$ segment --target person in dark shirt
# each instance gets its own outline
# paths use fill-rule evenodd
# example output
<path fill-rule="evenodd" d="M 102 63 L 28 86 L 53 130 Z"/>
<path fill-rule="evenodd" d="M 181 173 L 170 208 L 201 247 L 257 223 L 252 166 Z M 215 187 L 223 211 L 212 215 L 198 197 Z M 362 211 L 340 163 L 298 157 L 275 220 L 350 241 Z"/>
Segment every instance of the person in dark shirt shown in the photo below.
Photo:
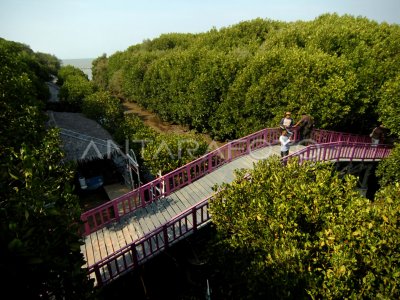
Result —
<path fill-rule="evenodd" d="M 384 142 L 385 134 L 385 129 L 383 125 L 381 123 L 380 125 L 374 128 L 370 135 L 372 144 L 375 145 L 379 144 Z"/>
<path fill-rule="evenodd" d="M 310 139 L 313 126 L 314 126 L 314 122 L 312 117 L 309 115 L 305 113 L 302 113 L 302 117 L 301 118 L 294 126 L 295 127 L 300 126 L 299 130 L 300 136 L 300 140 L 306 139 Z"/>

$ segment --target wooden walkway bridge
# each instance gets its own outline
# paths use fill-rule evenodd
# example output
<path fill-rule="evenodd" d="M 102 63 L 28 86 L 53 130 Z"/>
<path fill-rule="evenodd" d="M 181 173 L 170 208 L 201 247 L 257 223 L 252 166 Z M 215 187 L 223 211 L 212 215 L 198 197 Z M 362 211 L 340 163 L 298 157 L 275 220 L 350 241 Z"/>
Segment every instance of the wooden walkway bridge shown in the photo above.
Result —
<path fill-rule="evenodd" d="M 246 137 L 231 142 L 182 167 L 96 208 L 81 214 L 84 225 L 84 243 L 81 250 L 86 259 L 89 276 L 100 286 L 108 283 L 141 264 L 171 245 L 209 223 L 208 204 L 214 193 L 213 188 L 216 184 L 229 183 L 234 180 L 234 169 L 252 169 L 255 163 L 272 155 L 280 155 L 280 147 L 278 143 L 280 130 L 276 128 L 267 128 Z M 375 161 L 386 157 L 392 149 L 386 145 L 371 146 L 370 137 L 322 130 L 314 130 L 310 146 L 295 145 L 291 147 L 292 154 L 282 160 L 295 156 L 299 157 L 299 162 L 308 161 Z M 292 139 L 297 140 L 297 132 Z"/>

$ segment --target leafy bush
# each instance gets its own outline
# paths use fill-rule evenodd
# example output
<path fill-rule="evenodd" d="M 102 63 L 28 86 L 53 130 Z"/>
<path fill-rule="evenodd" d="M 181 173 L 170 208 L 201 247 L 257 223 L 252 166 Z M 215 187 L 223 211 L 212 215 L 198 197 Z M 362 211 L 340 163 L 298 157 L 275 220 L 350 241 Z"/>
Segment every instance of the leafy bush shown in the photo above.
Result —
<path fill-rule="evenodd" d="M 82 106 L 82 112 L 90 118 L 95 120 L 110 132 L 114 132 L 119 125 L 123 119 L 123 109 L 119 99 L 113 96 L 108 92 L 99 91 L 89 95 L 84 98 Z"/>
<path fill-rule="evenodd" d="M 382 298 L 391 299 L 400 297 L 399 281 L 400 277 L 400 232 L 399 228 L 400 202 L 398 197 L 399 185 L 393 188 L 391 194 L 380 194 L 380 199 L 374 203 L 362 197 L 356 189 L 356 179 L 348 174 L 342 178 L 335 172 L 331 164 L 323 163 L 298 165 L 297 161 L 291 161 L 285 168 L 276 156 L 256 164 L 255 170 L 250 172 L 250 179 L 244 179 L 245 172 L 238 172 L 236 180 L 231 184 L 218 187 L 220 191 L 211 202 L 210 211 L 219 236 L 218 242 L 219 256 L 214 256 L 216 267 L 222 271 L 216 276 L 225 276 L 221 283 L 222 291 L 236 294 L 238 298 L 256 299 L 279 298 L 305 299 L 311 297 L 315 299 L 372 298 Z M 226 254 L 221 256 L 222 249 Z"/>
<path fill-rule="evenodd" d="M 154 140 L 150 140 L 145 146 L 142 151 L 142 156 L 146 166 L 150 169 L 153 174 L 157 174 L 160 170 L 162 174 L 167 173 L 205 154 L 208 147 L 206 141 L 199 136 L 191 133 L 181 134 L 167 133 L 169 134 L 158 134 Z"/>
<path fill-rule="evenodd" d="M 174 133 L 159 133 L 146 126 L 139 118 L 133 115 L 126 115 L 122 124 L 116 135 L 117 139 L 120 143 L 124 143 L 128 142 L 129 147 L 133 149 L 135 153 L 140 154 L 140 159 L 153 175 L 158 174 L 160 170 L 164 174 L 185 164 L 206 153 L 208 146 L 207 142 L 200 136 L 193 133 L 178 134 Z"/>
<path fill-rule="evenodd" d="M 72 172 L 68 165 L 62 162 L 63 156 L 57 129 L 46 130 L 40 91 L 49 77 L 47 73 L 50 69 L 42 64 L 27 46 L 0 39 L 0 62 L 2 66 L 0 73 L 0 105 L 1 109 L 0 120 L 0 153 L 1 157 L 0 174 L 0 261 L 2 293 L 23 299 L 88 299 L 92 296 L 93 286 L 88 280 L 86 270 L 82 267 L 85 263 L 80 248 L 80 209 L 78 199 L 73 195 L 71 186 Z"/>
<path fill-rule="evenodd" d="M 87 78 L 80 75 L 69 75 L 65 80 L 59 91 L 59 95 L 60 101 L 66 103 L 70 106 L 77 111 L 81 111 L 82 107 L 83 99 L 87 96 L 91 95 L 94 91 L 93 85 Z"/>
<path fill-rule="evenodd" d="M 300 118 L 301 109 L 313 115 L 319 127 L 334 130 L 368 133 L 379 116 L 377 108 L 381 100 L 385 103 L 382 112 L 387 110 L 387 101 L 394 97 L 400 60 L 398 50 L 400 26 L 395 24 L 377 23 L 364 18 L 333 14 L 326 14 L 308 22 L 281 22 L 259 19 L 243 22 L 218 30 L 212 28 L 209 32 L 191 35 L 181 34 L 167 34 L 131 47 L 127 50 L 99 60 L 94 80 L 106 84 L 117 95 L 136 102 L 158 114 L 162 119 L 180 124 L 184 124 L 201 132 L 208 132 L 218 140 L 234 139 L 267 126 L 276 126 L 284 111 L 290 110 L 294 112 L 294 117 Z M 387 90 L 381 98 L 381 89 Z M 386 82 L 392 82 L 389 87 Z"/>

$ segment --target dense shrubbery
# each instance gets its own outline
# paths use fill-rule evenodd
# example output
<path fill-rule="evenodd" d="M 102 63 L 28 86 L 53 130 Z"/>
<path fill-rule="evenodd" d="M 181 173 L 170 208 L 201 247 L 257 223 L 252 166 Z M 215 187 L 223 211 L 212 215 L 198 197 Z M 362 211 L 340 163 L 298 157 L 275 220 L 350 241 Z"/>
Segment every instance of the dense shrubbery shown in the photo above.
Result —
<path fill-rule="evenodd" d="M 326 14 L 310 22 L 296 22 L 288 23 L 257 19 L 240 23 L 220 30 L 213 29 L 206 33 L 198 34 L 167 34 L 131 47 L 125 51 L 116 53 L 108 58 L 104 56 L 95 61 L 93 69 L 94 80 L 98 85 L 111 90 L 119 96 L 138 103 L 155 112 L 165 120 L 190 126 L 200 132 L 208 132 L 218 139 L 233 139 L 267 126 L 276 126 L 284 111 L 291 110 L 298 116 L 303 109 L 315 117 L 318 127 L 368 133 L 378 119 L 377 109 L 382 87 L 387 88 L 386 82 L 396 82 L 400 61 L 398 52 L 400 27 L 396 25 L 380 24 L 367 19 Z"/>
<path fill-rule="evenodd" d="M 42 110 L 48 89 L 45 82 L 58 65 L 51 55 L 37 54 L 24 45 L 0 39 L 0 133 L 0 155 L 1 159 L 0 176 L 0 272 L 3 294 L 23 299 L 87 299 L 92 292 L 92 288 L 87 279 L 86 271 L 82 267 L 85 263 L 80 248 L 79 222 L 81 213 L 78 200 L 72 193 L 70 182 L 73 174 L 68 166 L 62 163 L 63 154 L 60 148 L 58 133 L 55 129 L 45 130 L 45 116 Z"/>
<path fill-rule="evenodd" d="M 64 66 L 59 69 L 58 75 L 58 82 L 61 86 L 59 92 L 59 96 L 61 103 L 67 104 L 68 110 L 75 111 L 81 111 L 83 103 L 84 98 L 94 93 L 95 91 L 92 83 L 88 79 L 86 74 L 85 74 L 79 69 L 72 66 Z"/>
<path fill-rule="evenodd" d="M 103 91 L 99 91 L 92 94 L 88 95 L 83 99 L 82 108 L 82 112 L 88 117 L 96 121 L 111 133 L 114 133 L 120 125 L 119 125 L 123 120 L 123 109 L 119 99 L 113 96 L 108 92 Z"/>
<path fill-rule="evenodd" d="M 240 173 L 233 184 L 220 187 L 221 191 L 211 203 L 212 220 L 220 236 L 218 249 L 221 255 L 216 257 L 217 269 L 224 270 L 217 275 L 225 278 L 221 283 L 222 294 L 226 296 L 233 292 L 238 299 L 263 299 L 267 297 L 279 299 L 286 298 L 299 299 L 311 297 L 315 299 L 374 298 L 394 299 L 400 297 L 400 259 L 398 253 L 400 246 L 400 230 L 399 223 L 400 201 L 398 194 L 400 187 L 398 183 L 390 191 L 380 192 L 374 202 L 360 196 L 356 189 L 356 178 L 348 175 L 341 179 L 332 166 L 324 163 L 298 165 L 296 161 L 292 161 L 284 169 L 276 156 L 258 164 L 250 174 L 251 180 L 244 179 L 244 173 Z M 214 278 L 214 282 L 220 283 L 218 278 Z"/>
<path fill-rule="evenodd" d="M 366 19 L 347 16 L 324 15 L 311 22 L 287 23 L 258 19 L 202 34 L 166 34 L 108 57 L 102 56 L 94 61 L 93 83 L 78 69 L 69 66 L 61 68 L 58 74 L 62 100 L 102 124 L 113 133 L 119 143 L 124 144 L 126 139 L 155 175 L 159 170 L 166 173 L 204 153 L 207 149 L 206 142 L 191 134 L 184 136 L 157 133 L 142 124 L 140 119 L 130 115 L 122 116 L 121 104 L 114 96 L 137 102 L 169 121 L 188 125 L 200 132 L 208 132 L 218 139 L 235 138 L 266 126 L 275 126 L 286 109 L 300 114 L 301 110 L 311 113 L 322 128 L 368 132 L 379 118 L 394 134 L 399 134 L 399 26 L 375 23 Z M 382 186 L 372 203 L 355 192 L 356 182 L 352 176 L 341 177 L 327 164 L 290 164 L 284 169 L 276 157 L 259 164 L 251 174 L 251 180 L 245 180 L 240 171 L 236 181 L 222 190 L 211 205 L 213 220 L 220 235 L 219 243 L 224 254 L 218 257 L 222 272 L 213 281 L 219 281 L 222 298 L 262 298 L 266 296 L 285 298 L 399 298 L 400 275 L 399 248 L 400 191 L 398 171 L 400 152 L 397 146 L 389 159 L 379 165 L 378 173 Z M 4 282 L 14 295 L 19 291 L 33 298 L 39 294 L 50 294 L 56 298 L 85 298 L 91 291 L 81 266 L 83 262 L 77 232 L 80 209 L 68 183 L 72 172 L 59 162 L 62 157 L 55 131 L 45 131 L 39 100 L 47 99 L 47 89 L 43 81 L 60 66 L 58 60 L 52 56 L 34 52 L 24 45 L 0 40 L 0 87 L 1 123 L 0 147 L 2 160 L 0 189 L 4 200 L 0 204 L 0 263 Z"/>
<path fill-rule="evenodd" d="M 208 149 L 208 145 L 204 139 L 200 136 L 192 133 L 179 134 L 171 133 L 159 133 L 144 125 L 142 121 L 137 117 L 133 115 L 126 115 L 119 131 L 116 136 L 119 141 L 128 142 L 129 146 L 138 154 L 140 154 L 141 160 L 154 176 L 160 172 L 163 174 L 169 172 L 185 164 L 206 153 Z"/>

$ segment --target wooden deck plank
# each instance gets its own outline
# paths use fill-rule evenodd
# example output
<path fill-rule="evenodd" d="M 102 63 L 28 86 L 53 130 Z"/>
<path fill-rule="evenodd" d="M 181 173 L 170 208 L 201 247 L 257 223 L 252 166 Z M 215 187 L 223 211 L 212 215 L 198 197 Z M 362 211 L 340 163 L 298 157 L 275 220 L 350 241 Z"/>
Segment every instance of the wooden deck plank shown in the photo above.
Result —
<path fill-rule="evenodd" d="M 102 259 L 100 250 L 99 246 L 99 242 L 97 236 L 97 232 L 93 232 L 95 233 L 91 234 L 91 238 L 93 247 L 94 258 L 95 262 L 100 261 Z"/>
<path fill-rule="evenodd" d="M 207 179 L 213 183 L 213 185 L 216 184 L 220 185 L 221 184 L 224 182 L 231 182 L 233 179 L 234 177 L 233 170 L 231 174 L 226 173 L 222 175 L 219 173 L 214 174 L 214 172 L 208 175 Z"/>
<path fill-rule="evenodd" d="M 198 197 L 199 198 L 198 201 L 205 198 L 206 197 L 212 192 L 211 189 L 211 187 L 207 187 L 207 191 L 205 188 L 201 183 L 206 181 L 202 178 L 201 182 L 200 180 L 199 180 L 195 182 L 188 186 L 186 190 L 193 194 L 194 197 Z"/>
<path fill-rule="evenodd" d="M 101 230 L 96 232 L 97 241 L 99 249 L 99 252 L 102 259 L 106 257 L 107 257 L 107 252 L 105 242 L 103 231 L 102 232 Z"/>
<path fill-rule="evenodd" d="M 123 232 L 123 229 L 116 232 L 117 233 L 117 237 L 120 247 L 120 249 L 127 245 Z"/>
<path fill-rule="evenodd" d="M 259 160 L 264 159 L 269 155 L 273 154 L 280 155 L 279 145 L 268 149 L 261 149 L 253 152 L 249 155 L 236 159 L 230 163 L 220 167 L 213 172 L 201 178 L 171 194 L 167 197 L 134 212 L 131 215 L 123 217 L 120 223 L 112 224 L 93 235 L 86 237 L 85 244 L 81 249 L 89 266 L 107 255 L 124 247 L 158 227 L 164 224 L 189 207 L 197 203 L 203 199 L 213 194 L 212 188 L 216 183 L 221 184 L 224 182 L 229 183 L 234 180 L 234 169 L 252 169 Z M 188 226 L 192 226 L 192 221 L 188 220 Z M 160 239 L 159 243 L 164 242 Z M 197 216 L 200 217 L 200 211 Z M 184 227 L 187 225 L 179 225 Z M 173 229 L 178 231 L 178 228 Z M 120 265 L 122 261 L 117 264 Z"/>
<path fill-rule="evenodd" d="M 272 155 L 276 155 L 280 158 L 280 145 L 263 148 L 252 152 L 245 156 L 236 159 L 229 163 L 218 168 L 211 173 L 178 190 L 167 197 L 134 212 L 129 215 L 122 217 L 120 223 L 113 223 L 95 233 L 93 233 L 85 238 L 81 250 L 85 258 L 87 267 L 97 262 L 101 259 L 140 238 L 154 229 L 161 226 L 186 209 L 214 193 L 212 188 L 215 184 L 230 183 L 235 179 L 234 170 L 239 169 L 253 169 L 254 165 Z M 340 150 L 342 154 L 351 155 L 343 148 L 335 147 L 324 152 L 320 150 L 314 153 L 316 158 L 329 157 Z M 168 234 L 177 234 L 181 230 L 185 231 L 192 226 L 193 221 L 190 217 L 186 223 L 179 223 L 169 229 Z M 162 235 L 158 235 L 151 241 L 144 246 L 148 252 L 150 246 L 161 245 L 164 243 Z M 114 273 L 117 267 L 124 268 L 125 261 L 133 261 L 129 253 L 125 258 L 118 261 L 116 265 L 110 265 Z M 305 146 L 301 145 L 292 145 L 290 151 L 291 154 Z M 375 151 L 370 150 L 371 159 L 364 159 L 364 161 L 374 161 Z M 197 218 L 200 219 L 202 213 L 197 211 Z M 347 159 L 339 159 L 339 161 L 350 161 Z M 105 276 L 108 271 L 104 268 Z M 94 279 L 94 273 L 90 276 Z M 356 158 L 352 161 L 358 161 Z"/>
<path fill-rule="evenodd" d="M 175 200 L 173 196 L 172 198 L 171 195 L 162 200 L 161 201 L 164 207 L 165 218 L 168 220 L 170 220 L 178 214 L 180 212 L 175 212 L 174 207 L 174 201 L 180 201 L 179 199 Z"/>
<path fill-rule="evenodd" d="M 136 222 L 131 222 L 129 223 L 128 224 L 128 228 L 133 238 L 133 240 L 136 240 L 143 236 L 143 232 L 141 231 L 140 230 L 139 226 L 136 226 L 138 225 L 134 223 Z"/>
<path fill-rule="evenodd" d="M 177 201 L 175 202 L 174 209 L 177 213 L 178 214 L 188 208 L 190 205 L 185 197 L 182 198 L 181 193 L 174 192 L 173 195 L 177 197 Z M 186 192 L 191 190 L 190 185 L 188 185 L 178 191 L 186 191 Z"/>
<path fill-rule="evenodd" d="M 168 209 L 169 206 L 171 206 L 166 204 L 168 204 L 167 201 L 168 201 L 167 199 L 163 199 L 156 202 L 157 206 L 157 214 L 161 216 L 162 219 L 162 223 L 164 223 L 170 220 L 171 217 L 169 212 Z"/>
<path fill-rule="evenodd" d="M 154 202 L 153 204 L 146 207 L 145 208 L 148 217 L 146 218 L 145 219 L 148 224 L 148 227 L 150 230 L 151 231 L 165 223 L 165 217 L 164 217 L 161 212 L 160 214 Z"/>
<path fill-rule="evenodd" d="M 174 217 L 179 214 L 186 209 L 187 205 L 189 205 L 185 202 L 187 201 L 186 198 L 182 197 L 183 196 L 179 193 L 175 193 L 170 195 L 170 197 L 174 199 L 173 205 L 171 205 L 171 209 L 172 208 L 174 213 Z"/>
<path fill-rule="evenodd" d="M 122 248 L 122 244 L 121 246 L 118 238 L 117 233 L 116 231 L 109 231 L 108 229 L 108 233 L 110 237 L 114 250 L 115 251 L 116 251 Z"/>
<path fill-rule="evenodd" d="M 109 232 L 110 231 L 103 231 L 104 241 L 106 246 L 107 254 L 108 255 L 112 254 L 113 253 L 119 249 L 115 249 L 110 235 Z"/>
<path fill-rule="evenodd" d="M 181 210 L 177 209 L 176 204 L 177 201 L 182 201 L 174 194 L 170 194 L 172 195 L 168 195 L 165 199 L 161 200 L 162 203 L 164 207 L 164 211 L 165 219 L 168 220 L 169 220 L 176 216 L 180 211 Z"/>
<path fill-rule="evenodd" d="M 131 233 L 128 227 L 128 225 L 126 226 L 124 226 L 123 231 L 124 236 L 126 244 L 127 245 L 133 242 L 134 241 L 134 237 Z"/>
<path fill-rule="evenodd" d="M 150 227 L 147 220 L 150 217 L 141 214 L 137 219 L 137 224 L 139 227 L 141 232 L 143 232 L 143 235 L 147 234 L 149 232 L 153 229 L 152 224 Z"/>
<path fill-rule="evenodd" d="M 80 246 L 81 252 L 82 253 L 84 254 L 84 258 L 85 257 L 89 256 L 87 255 L 86 244 L 87 243 L 84 243 L 84 244 Z M 81 267 L 83 268 L 87 268 L 88 266 L 88 264 L 86 260 L 85 259 L 85 264 Z"/>
<path fill-rule="evenodd" d="M 180 199 L 184 199 L 185 202 L 188 203 L 187 207 L 189 207 L 197 203 L 199 198 L 198 198 L 197 194 L 193 193 L 186 189 L 184 192 L 183 190 L 175 192 L 179 195 Z"/>
<path fill-rule="evenodd" d="M 91 235 L 87 235 L 85 239 L 85 243 L 86 255 L 88 256 L 85 256 L 88 266 L 89 266 L 95 263 L 94 253 L 93 249 L 93 245 L 91 239 Z"/>

